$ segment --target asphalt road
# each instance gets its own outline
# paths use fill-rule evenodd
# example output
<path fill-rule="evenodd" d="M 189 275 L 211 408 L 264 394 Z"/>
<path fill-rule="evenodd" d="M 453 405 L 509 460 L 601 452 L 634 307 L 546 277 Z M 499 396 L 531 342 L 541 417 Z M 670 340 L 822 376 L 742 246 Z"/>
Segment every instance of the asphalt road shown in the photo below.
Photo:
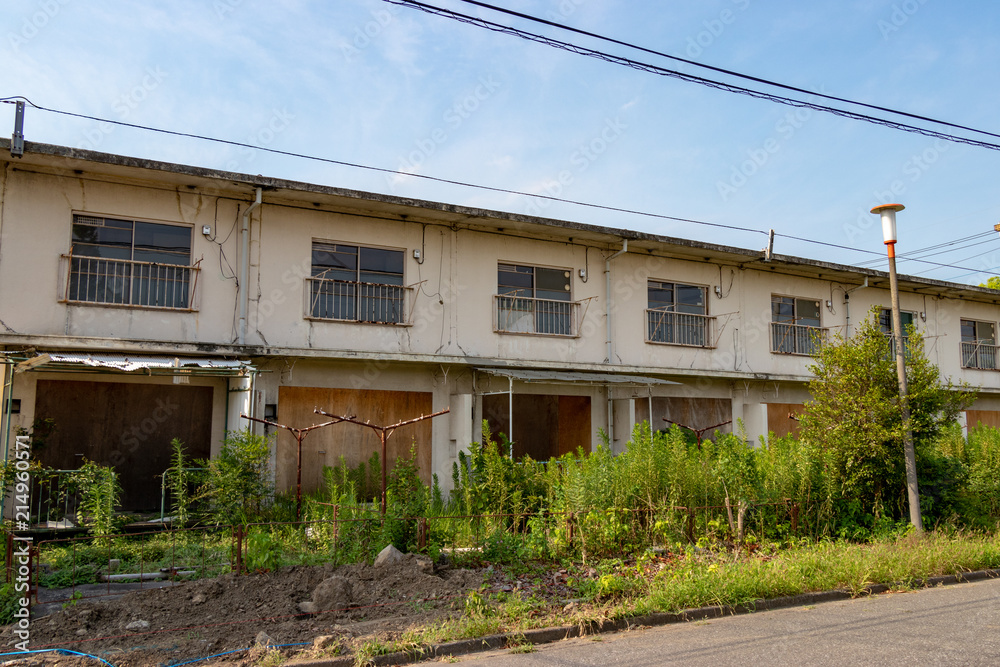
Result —
<path fill-rule="evenodd" d="M 660 665 L 730 665 L 772 667 L 793 665 L 1000 665 L 1000 579 L 907 592 L 889 593 L 864 598 L 673 625 L 615 634 L 606 634 L 537 646 L 532 653 L 512 654 L 510 649 L 460 658 L 462 665 L 491 667 L 544 667 L 568 665 L 626 665 L 637 667 Z"/>

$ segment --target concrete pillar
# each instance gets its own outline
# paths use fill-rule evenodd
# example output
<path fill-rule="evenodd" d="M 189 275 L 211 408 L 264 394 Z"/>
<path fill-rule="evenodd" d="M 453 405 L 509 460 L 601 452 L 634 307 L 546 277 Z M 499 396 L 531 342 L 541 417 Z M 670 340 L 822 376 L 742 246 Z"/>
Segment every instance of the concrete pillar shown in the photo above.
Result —
<path fill-rule="evenodd" d="M 625 451 L 627 444 L 630 439 L 636 421 L 635 408 L 635 400 L 630 398 L 628 399 L 614 399 L 612 402 L 614 413 L 614 432 L 611 442 L 612 451 L 617 454 Z"/>
<path fill-rule="evenodd" d="M 739 435 L 740 424 L 742 423 L 745 430 L 746 426 L 746 420 L 744 414 L 744 405 L 742 396 L 734 396 L 731 401 L 732 423 L 732 433 Z"/>
<path fill-rule="evenodd" d="M 483 410 L 483 397 L 479 395 L 474 396 L 473 415 L 473 420 L 470 443 L 482 444 L 482 425 L 484 417 Z"/>
<path fill-rule="evenodd" d="M 747 436 L 751 443 L 755 444 L 759 443 L 761 437 L 766 437 L 768 432 L 767 427 L 768 422 L 767 417 L 767 404 L 763 403 L 745 403 L 743 406 L 743 413 L 744 425 L 746 429 Z"/>
<path fill-rule="evenodd" d="M 460 451 L 468 451 L 469 445 L 473 442 L 474 426 L 474 411 L 475 397 L 471 394 L 451 394 L 450 399 L 450 411 L 447 416 L 448 424 L 448 439 L 446 455 L 441 457 L 440 461 L 435 461 L 432 467 L 438 475 L 442 491 L 446 492 L 452 489 L 452 469 Z"/>
<path fill-rule="evenodd" d="M 957 415 L 957 420 L 962 429 L 962 433 L 964 438 L 968 438 L 969 431 L 968 420 L 968 415 L 966 411 L 962 411 Z"/>
<path fill-rule="evenodd" d="M 250 424 L 249 420 L 241 418 L 241 414 L 251 414 L 251 402 L 252 398 L 251 385 L 251 375 L 248 373 L 228 379 L 228 387 L 227 414 L 227 427 L 229 431 L 241 431 L 247 429 Z"/>

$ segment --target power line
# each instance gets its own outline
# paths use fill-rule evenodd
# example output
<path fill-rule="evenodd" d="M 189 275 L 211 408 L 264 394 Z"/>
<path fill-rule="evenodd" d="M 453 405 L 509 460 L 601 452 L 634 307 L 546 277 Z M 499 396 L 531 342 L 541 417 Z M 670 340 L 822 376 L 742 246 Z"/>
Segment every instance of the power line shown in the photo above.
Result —
<path fill-rule="evenodd" d="M 808 90 L 774 81 L 694 61 L 644 47 L 638 45 L 527 14 L 500 7 L 476 0 L 459 0 L 462 2 L 520 18 L 622 46 L 708 70 L 786 90 L 801 93 L 915 119 L 998 138 L 999 134 L 890 108 Z M 385 0 L 394 4 L 421 4 L 410 0 Z"/>
<path fill-rule="evenodd" d="M 947 141 L 1000 151 L 1000 144 L 963 137 L 852 111 L 768 93 L 711 79 L 689 74 L 547 37 L 490 21 L 413 0 L 383 0 L 386 2 L 416 9 L 431 14 L 484 28 L 492 31 L 510 35 L 570 52 L 629 67 L 636 70 L 677 79 L 751 97 L 794 107 L 809 109 Z M 985 134 L 991 133 L 973 130 Z"/>
<path fill-rule="evenodd" d="M 247 143 L 148 126 L 72 112 L 48 108 L 36 104 L 21 95 L 12 97 L 0 98 L 0 102 L 11 104 L 14 99 L 23 99 L 34 108 L 45 112 L 79 118 L 174 136 L 190 138 L 261 151 L 281 155 L 353 168 L 401 176 L 417 178 L 435 182 L 570 204 L 596 209 L 731 230 L 768 235 L 766 231 L 755 229 L 660 214 L 592 203 L 478 184 L 372 166 L 260 146 Z"/>
<path fill-rule="evenodd" d="M 365 165 L 229 140 L 143 125 L 44 107 L 36 104 L 22 96 L 0 98 L 1 103 L 12 104 L 14 99 L 23 99 L 35 109 L 55 114 L 112 124 L 140 130 L 258 150 L 269 153 L 376 172 L 424 179 L 429 181 L 531 198 L 536 198 L 590 208 L 710 227 L 757 234 L 768 235 L 768 231 L 718 223 L 616 207 L 508 189 L 470 183 L 426 175 L 408 173 L 390 169 Z M 879 252 L 775 232 L 775 236 L 817 245 L 841 249 L 864 254 L 882 256 Z M 939 267 L 953 268 L 979 273 L 969 268 L 917 259 L 911 260 Z"/>
<path fill-rule="evenodd" d="M 785 234 L 775 233 L 775 237 L 782 237 L 808 243 L 868 254 L 878 255 L 884 258 L 884 254 L 876 251 L 866 250 L 849 246 L 799 237 Z M 968 267 L 964 267 L 948 264 L 933 262 L 928 260 L 916 259 L 911 259 L 914 261 L 935 266 L 936 267 L 954 268 L 962 270 L 968 270 L 978 274 L 978 271 L 973 271 Z M 867 267 L 857 267 L 861 269 Z"/>
<path fill-rule="evenodd" d="M 995 239 L 982 240 L 957 247 L 949 247 L 957 244 L 989 236 L 993 236 L 996 232 L 990 231 L 988 232 L 981 232 L 976 234 L 903 253 L 897 254 L 897 260 L 902 261 L 944 254 L 958 250 L 991 242 Z M 859 263 L 859 265 L 864 264 L 877 264 L 878 260 L 871 260 L 871 261 Z"/>

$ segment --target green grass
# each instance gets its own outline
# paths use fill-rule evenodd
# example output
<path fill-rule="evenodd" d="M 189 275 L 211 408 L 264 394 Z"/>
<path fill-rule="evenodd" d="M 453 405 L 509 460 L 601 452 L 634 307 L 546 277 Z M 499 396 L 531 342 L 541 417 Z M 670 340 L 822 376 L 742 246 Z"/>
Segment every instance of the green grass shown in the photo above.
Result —
<path fill-rule="evenodd" d="M 412 649 L 449 641 L 504 633 L 513 634 L 512 649 L 525 643 L 520 634 L 535 628 L 595 622 L 656 612 L 675 612 L 709 605 L 751 605 L 758 600 L 829 590 L 847 590 L 853 595 L 864 595 L 870 584 L 886 584 L 911 589 L 917 581 L 935 576 L 959 574 L 982 569 L 1000 568 L 1000 535 L 960 533 L 928 533 L 920 539 L 910 535 L 865 545 L 834 541 L 758 550 L 755 554 L 691 550 L 670 561 L 672 565 L 649 576 L 640 575 L 638 567 L 611 560 L 600 564 L 596 577 L 578 580 L 576 592 L 590 601 L 564 613 L 561 602 L 553 603 L 520 593 L 487 595 L 476 592 L 467 595 L 462 616 L 405 631 L 398 641 L 379 641 L 371 645 L 361 644 L 359 665 L 371 656 L 375 645 L 384 651 L 398 647 Z"/>
<path fill-rule="evenodd" d="M 228 532 L 203 534 L 196 532 L 166 532 L 149 536 L 98 538 L 40 543 L 40 561 L 44 573 L 39 576 L 39 585 L 49 588 L 60 588 L 96 582 L 98 572 L 107 572 L 110 558 L 122 561 L 116 573 L 158 572 L 161 568 L 195 569 L 198 577 L 212 577 L 228 572 L 232 539 Z"/>

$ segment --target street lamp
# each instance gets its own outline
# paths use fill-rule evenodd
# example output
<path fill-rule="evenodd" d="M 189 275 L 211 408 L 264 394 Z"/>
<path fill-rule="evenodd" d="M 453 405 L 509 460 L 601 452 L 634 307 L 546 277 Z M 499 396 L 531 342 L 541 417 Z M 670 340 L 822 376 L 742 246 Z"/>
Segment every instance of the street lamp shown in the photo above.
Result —
<path fill-rule="evenodd" d="M 911 427 L 904 351 L 894 246 L 897 241 L 895 212 L 905 209 L 902 204 L 886 204 L 872 208 L 871 213 L 881 215 L 884 242 L 887 247 L 889 269 L 892 312 L 893 332 L 900 399 L 904 429 L 904 451 L 910 521 L 918 533 L 923 532 L 914 447 Z"/>

